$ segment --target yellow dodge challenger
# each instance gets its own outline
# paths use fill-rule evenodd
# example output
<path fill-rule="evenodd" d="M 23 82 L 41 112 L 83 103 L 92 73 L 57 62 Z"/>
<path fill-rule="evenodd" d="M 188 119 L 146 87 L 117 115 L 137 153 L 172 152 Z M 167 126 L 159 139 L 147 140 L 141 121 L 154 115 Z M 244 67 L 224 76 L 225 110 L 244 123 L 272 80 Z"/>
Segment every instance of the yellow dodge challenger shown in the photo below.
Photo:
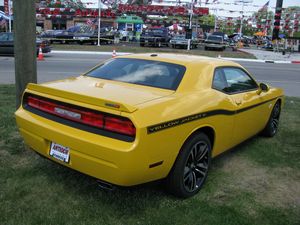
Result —
<path fill-rule="evenodd" d="M 271 137 L 276 134 L 283 100 L 283 91 L 255 81 L 246 69 L 234 62 L 205 57 L 169 54 L 137 54 L 114 58 L 95 67 L 86 73 L 78 77 L 40 84 L 28 84 L 23 96 L 22 104 L 15 114 L 19 130 L 25 141 L 34 151 L 58 163 L 99 179 L 102 185 L 109 188 L 115 186 L 131 186 L 160 179 L 164 179 L 170 192 L 181 197 L 189 197 L 195 195 L 203 185 L 208 173 L 212 158 L 259 133 Z"/>

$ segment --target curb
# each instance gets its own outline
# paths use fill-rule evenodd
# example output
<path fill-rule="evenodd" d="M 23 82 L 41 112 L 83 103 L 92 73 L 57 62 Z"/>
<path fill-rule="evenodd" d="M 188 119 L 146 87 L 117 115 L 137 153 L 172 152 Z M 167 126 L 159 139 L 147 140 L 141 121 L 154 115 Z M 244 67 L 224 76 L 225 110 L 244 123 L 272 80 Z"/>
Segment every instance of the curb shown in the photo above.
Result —
<path fill-rule="evenodd" d="M 215 57 L 217 58 L 225 60 L 237 61 L 246 62 L 252 62 L 267 63 L 271 63 L 290 64 L 300 64 L 300 61 L 296 60 L 290 61 L 283 61 L 269 60 L 251 59 L 239 58 L 221 57 Z M 85 54 L 104 55 L 112 55 L 112 52 L 105 52 L 87 51 L 70 51 L 56 50 L 52 50 L 51 53 L 62 54 Z M 134 53 L 124 52 L 119 52 L 118 51 L 117 56 L 133 54 Z"/>
<path fill-rule="evenodd" d="M 277 63 L 284 64 L 299 63 L 300 65 L 300 61 L 282 61 L 268 60 L 252 59 L 237 58 L 233 58 L 221 57 L 221 59 L 235 61 L 253 62 L 266 63 Z"/>
<path fill-rule="evenodd" d="M 266 63 L 285 63 L 296 64 L 300 64 L 300 60 L 282 61 L 284 60 L 261 60 L 264 61 Z M 238 51 L 239 51 L 250 54 L 255 55 L 255 54 L 249 52 L 243 49 L 238 49 Z"/>

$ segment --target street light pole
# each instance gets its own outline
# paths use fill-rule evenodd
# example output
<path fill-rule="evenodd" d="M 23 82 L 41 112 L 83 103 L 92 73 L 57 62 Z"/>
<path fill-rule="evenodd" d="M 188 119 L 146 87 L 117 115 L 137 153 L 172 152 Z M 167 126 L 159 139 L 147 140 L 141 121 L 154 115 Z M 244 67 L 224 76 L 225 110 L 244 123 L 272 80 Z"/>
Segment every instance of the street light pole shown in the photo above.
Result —
<path fill-rule="evenodd" d="M 240 27 L 239 37 L 241 38 L 242 36 L 243 23 L 244 15 L 244 2 L 245 4 L 244 0 L 242 2 L 242 15 Z"/>
<path fill-rule="evenodd" d="M 100 46 L 100 33 L 101 19 L 101 0 L 98 0 L 98 41 L 97 45 Z"/>
<path fill-rule="evenodd" d="M 192 31 L 192 22 L 193 10 L 194 0 L 192 0 L 190 10 L 189 9 L 190 13 L 190 17 L 189 20 L 190 18 L 189 25 L 189 29 L 191 33 Z M 187 50 L 190 50 L 191 42 L 191 38 L 189 38 L 188 41 L 188 46 Z"/>
<path fill-rule="evenodd" d="M 13 31 L 12 30 L 11 17 L 11 0 L 9 0 L 8 3 L 8 7 L 9 21 L 9 32 Z"/>

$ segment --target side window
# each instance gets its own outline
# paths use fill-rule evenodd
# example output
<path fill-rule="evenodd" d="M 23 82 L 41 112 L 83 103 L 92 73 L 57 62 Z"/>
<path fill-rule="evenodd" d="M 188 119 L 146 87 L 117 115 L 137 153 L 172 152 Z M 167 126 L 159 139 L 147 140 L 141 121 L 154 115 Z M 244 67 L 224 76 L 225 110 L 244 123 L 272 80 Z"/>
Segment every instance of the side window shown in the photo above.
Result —
<path fill-rule="evenodd" d="M 242 69 L 230 67 L 220 67 L 222 68 L 217 68 L 214 73 L 214 75 L 212 87 L 215 89 L 229 94 L 237 92 L 241 92 L 256 89 L 257 85 L 253 79 L 245 72 Z"/>
<path fill-rule="evenodd" d="M 223 90 L 228 93 L 241 92 L 256 89 L 257 87 L 257 85 L 253 79 L 246 73 L 242 70 L 238 68 L 222 68 L 225 78 L 225 79 L 227 83 L 227 87 Z"/>
<path fill-rule="evenodd" d="M 217 90 L 224 91 L 225 91 L 228 85 L 227 86 L 227 82 L 224 75 L 223 70 L 222 68 L 217 68 L 214 73 L 213 83 L 212 87 Z"/>

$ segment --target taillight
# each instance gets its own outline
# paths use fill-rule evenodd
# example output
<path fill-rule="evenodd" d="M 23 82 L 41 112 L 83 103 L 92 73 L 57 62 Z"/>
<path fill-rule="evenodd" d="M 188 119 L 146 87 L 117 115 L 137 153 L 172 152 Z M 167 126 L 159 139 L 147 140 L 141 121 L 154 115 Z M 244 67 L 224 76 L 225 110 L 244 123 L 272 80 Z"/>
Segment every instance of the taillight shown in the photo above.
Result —
<path fill-rule="evenodd" d="M 133 136 L 135 135 L 136 131 L 136 130 L 133 124 L 130 120 L 117 118 L 108 116 L 106 116 L 105 119 L 105 124 L 104 129 L 115 132 L 117 132 L 128 135 Z"/>
<path fill-rule="evenodd" d="M 31 107 L 66 119 L 81 123 L 87 125 L 99 128 L 105 130 L 130 136 L 135 136 L 136 130 L 133 124 L 129 119 L 121 117 L 117 117 L 112 115 L 109 115 L 98 112 L 91 111 L 83 109 L 76 109 L 69 106 L 64 105 L 50 101 L 45 100 L 31 96 L 27 96 L 27 104 Z"/>
<path fill-rule="evenodd" d="M 83 122 L 84 123 L 89 125 L 98 127 L 99 128 L 103 128 L 103 115 L 90 112 L 81 112 L 81 118 Z"/>

